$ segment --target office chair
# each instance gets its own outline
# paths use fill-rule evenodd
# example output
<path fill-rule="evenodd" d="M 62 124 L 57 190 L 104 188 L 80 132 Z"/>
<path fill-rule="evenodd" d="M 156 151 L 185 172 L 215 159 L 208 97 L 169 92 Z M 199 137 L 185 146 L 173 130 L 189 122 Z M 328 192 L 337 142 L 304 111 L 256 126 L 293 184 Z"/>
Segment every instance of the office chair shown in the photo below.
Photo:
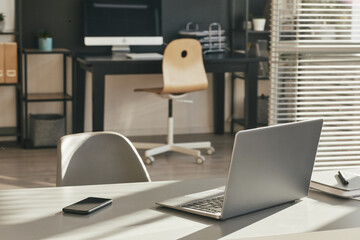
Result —
<path fill-rule="evenodd" d="M 191 155 L 196 157 L 196 163 L 202 164 L 205 160 L 200 151 L 195 149 L 207 148 L 207 154 L 211 154 L 215 151 L 210 142 L 200 142 L 178 143 L 174 143 L 174 127 L 172 110 L 173 110 L 172 104 L 174 100 L 185 97 L 187 93 L 206 89 L 208 86 L 208 81 L 203 63 L 201 43 L 194 39 L 177 39 L 168 44 L 164 52 L 162 64 L 163 74 L 163 84 L 162 88 L 153 88 L 135 89 L 135 91 L 143 91 L 157 94 L 159 96 L 168 99 L 168 119 L 167 142 L 166 144 L 147 143 L 134 143 L 134 146 L 139 149 L 149 149 L 145 151 L 145 164 L 152 164 L 154 161 L 154 155 L 160 154 L 165 152 L 172 151 L 179 152 L 185 154 Z"/>
<path fill-rule="evenodd" d="M 57 179 L 56 186 L 88 185 L 133 182 L 142 182 L 151 181 L 145 166 L 140 156 L 130 141 L 122 135 L 114 132 L 92 132 L 90 133 L 82 133 L 63 136 L 59 141 L 57 147 L 58 156 L 57 165 Z"/>

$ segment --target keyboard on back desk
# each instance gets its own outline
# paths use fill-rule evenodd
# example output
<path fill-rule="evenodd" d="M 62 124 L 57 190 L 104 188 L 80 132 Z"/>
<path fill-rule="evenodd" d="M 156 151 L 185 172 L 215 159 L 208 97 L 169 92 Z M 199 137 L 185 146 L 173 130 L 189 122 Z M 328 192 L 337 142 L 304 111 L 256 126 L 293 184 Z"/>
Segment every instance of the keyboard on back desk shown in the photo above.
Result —
<path fill-rule="evenodd" d="M 138 60 L 161 60 L 163 57 L 163 55 L 159 53 L 129 53 L 125 55 L 127 56 L 126 57 L 131 59 Z"/>

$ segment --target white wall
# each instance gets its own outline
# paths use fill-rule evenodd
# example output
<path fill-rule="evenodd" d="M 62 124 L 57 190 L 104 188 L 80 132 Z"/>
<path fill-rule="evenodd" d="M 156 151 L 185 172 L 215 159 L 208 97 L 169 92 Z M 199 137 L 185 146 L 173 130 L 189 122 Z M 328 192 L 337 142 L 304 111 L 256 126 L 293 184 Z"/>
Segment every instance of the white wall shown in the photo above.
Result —
<path fill-rule="evenodd" d="M 156 85 L 158 87 L 161 83 L 161 75 L 157 74 L 149 75 L 125 75 L 107 76 L 105 82 L 105 130 L 111 130 L 120 132 L 126 135 L 140 135 L 165 134 L 167 123 L 167 101 L 158 97 L 153 94 L 143 93 L 134 93 L 133 89 Z M 195 102 L 191 104 L 174 102 L 175 133 L 201 133 L 212 132 L 213 126 L 213 111 L 212 80 L 211 75 L 208 75 L 210 83 L 208 89 L 204 91 L 189 94 L 186 99 L 191 99 Z M 62 61 L 60 57 L 55 55 L 34 55 L 29 57 L 28 61 L 29 75 L 29 92 L 60 92 L 62 79 Z M 16 126 L 15 97 L 15 91 L 14 87 L 0 87 L 0 127 L 5 126 Z M 29 110 L 33 113 L 61 113 L 63 107 L 58 103 L 31 103 Z M 10 30 L 14 29 L 14 0 L 0 0 L 0 10 L 6 14 L 6 29 Z M 87 73 L 86 80 L 85 131 L 91 131 L 91 100 L 90 96 L 91 88 L 91 74 Z M 236 84 L 236 105 L 235 116 L 239 117 L 243 116 L 243 81 L 239 80 Z M 230 82 L 228 78 L 226 82 L 225 120 L 229 119 L 230 106 L 229 102 L 230 94 Z M 264 93 L 268 95 L 268 82 L 259 84 L 259 94 Z M 229 129 L 229 121 L 226 121 L 226 129 Z M 1 42 L 9 40 L 1 38 Z M 69 69 L 71 65 L 68 60 Z"/>
<path fill-rule="evenodd" d="M 0 12 L 4 13 L 5 15 L 5 19 L 6 23 L 5 27 L 5 31 L 9 31 L 14 30 L 15 22 L 15 17 L 14 13 L 15 9 L 15 0 L 1 0 L 0 3 Z"/>
<path fill-rule="evenodd" d="M 167 123 L 167 111 L 168 107 L 166 99 L 161 98 L 154 94 L 138 92 L 132 91 L 136 88 L 141 88 L 161 85 L 162 79 L 160 74 L 148 74 L 146 75 L 123 75 L 107 76 L 105 80 L 105 113 L 104 126 L 105 130 L 111 130 L 120 132 L 126 135 L 136 135 L 165 134 Z M 191 93 L 184 99 L 195 100 L 192 104 L 178 102 L 174 102 L 175 133 L 192 133 L 211 132 L 213 127 L 212 112 L 212 87 L 210 86 L 206 91 Z M 91 74 L 88 73 L 86 79 L 86 92 L 85 115 L 85 131 L 91 131 L 91 101 L 90 97 L 91 87 Z M 211 76 L 209 78 L 211 82 Z"/>

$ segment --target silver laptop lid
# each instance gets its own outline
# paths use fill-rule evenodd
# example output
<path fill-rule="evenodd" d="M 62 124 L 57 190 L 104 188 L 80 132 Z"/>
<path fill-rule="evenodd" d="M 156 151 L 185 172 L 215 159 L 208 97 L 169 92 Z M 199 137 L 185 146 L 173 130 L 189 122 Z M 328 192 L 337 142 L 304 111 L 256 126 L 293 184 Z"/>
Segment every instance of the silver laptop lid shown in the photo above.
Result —
<path fill-rule="evenodd" d="M 222 219 L 228 218 L 298 199 L 307 195 L 321 131 L 323 120 L 319 119 L 293 123 L 283 124 L 262 128 L 241 131 L 236 134 L 234 144 L 232 156 L 227 183 L 225 197 L 222 212 Z"/>

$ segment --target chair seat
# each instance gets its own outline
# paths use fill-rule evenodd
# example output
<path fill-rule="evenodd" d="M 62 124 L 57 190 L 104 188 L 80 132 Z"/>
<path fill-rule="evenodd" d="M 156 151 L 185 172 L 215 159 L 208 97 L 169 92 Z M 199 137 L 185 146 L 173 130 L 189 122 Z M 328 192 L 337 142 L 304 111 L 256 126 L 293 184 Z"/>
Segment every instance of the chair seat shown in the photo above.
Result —
<path fill-rule="evenodd" d="M 145 92 L 157 94 L 161 97 L 163 98 L 170 99 L 177 99 L 185 97 L 187 94 L 186 92 L 176 93 L 169 93 L 162 91 L 164 89 L 160 88 L 146 88 L 142 89 L 136 89 L 133 91 L 138 92 Z"/>

